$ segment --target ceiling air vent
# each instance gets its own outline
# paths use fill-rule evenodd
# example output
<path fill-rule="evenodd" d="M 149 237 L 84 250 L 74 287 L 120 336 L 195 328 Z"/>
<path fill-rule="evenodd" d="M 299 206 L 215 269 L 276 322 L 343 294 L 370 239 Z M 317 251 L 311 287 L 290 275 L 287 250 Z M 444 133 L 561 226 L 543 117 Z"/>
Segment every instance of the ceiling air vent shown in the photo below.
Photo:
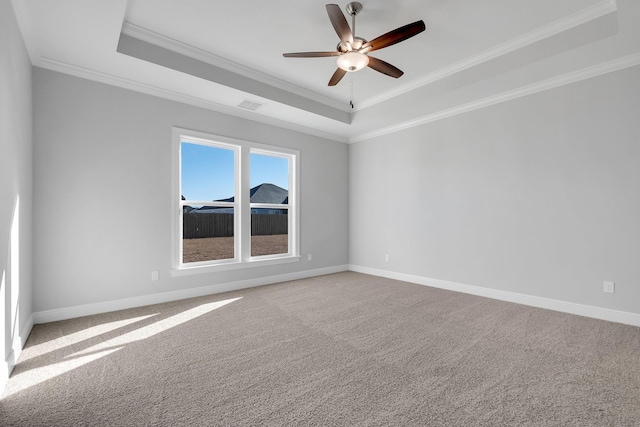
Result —
<path fill-rule="evenodd" d="M 265 104 L 258 102 L 246 99 L 236 106 L 238 107 L 247 110 L 254 111 L 256 110 L 261 106 Z"/>

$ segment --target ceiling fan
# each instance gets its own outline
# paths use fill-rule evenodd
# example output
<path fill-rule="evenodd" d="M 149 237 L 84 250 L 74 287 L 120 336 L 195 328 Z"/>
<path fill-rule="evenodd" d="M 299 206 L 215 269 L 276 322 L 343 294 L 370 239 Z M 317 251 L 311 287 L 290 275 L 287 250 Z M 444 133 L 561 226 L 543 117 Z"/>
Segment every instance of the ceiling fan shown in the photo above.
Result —
<path fill-rule="evenodd" d="M 414 36 L 425 30 L 425 23 L 421 20 L 405 25 L 380 36 L 370 41 L 355 36 L 355 16 L 363 9 L 360 2 L 350 2 L 345 9 L 352 18 L 352 26 L 350 27 L 339 6 L 335 4 L 327 4 L 326 9 L 330 20 L 340 40 L 336 51 L 284 53 L 283 57 L 294 58 L 304 58 L 337 56 L 338 67 L 328 83 L 329 86 L 335 86 L 344 76 L 348 72 L 355 72 L 367 66 L 383 74 L 396 78 L 404 74 L 400 69 L 384 61 L 368 55 L 370 52 L 387 47 L 405 40 Z"/>

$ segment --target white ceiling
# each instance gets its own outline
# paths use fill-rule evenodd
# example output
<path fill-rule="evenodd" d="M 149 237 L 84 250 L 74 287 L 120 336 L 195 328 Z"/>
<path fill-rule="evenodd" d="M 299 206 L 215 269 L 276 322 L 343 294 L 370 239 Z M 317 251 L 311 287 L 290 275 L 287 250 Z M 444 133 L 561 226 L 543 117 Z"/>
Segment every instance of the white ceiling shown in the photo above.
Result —
<path fill-rule="evenodd" d="M 338 38 L 328 19 L 324 1 L 258 0 L 227 2 L 204 0 L 13 0 L 13 5 L 34 65 L 346 142 L 357 141 L 611 71 L 640 64 L 639 2 L 635 0 L 400 0 L 362 0 L 363 10 L 356 18 L 356 34 L 369 40 L 395 28 L 422 19 L 428 30 L 404 42 L 372 53 L 406 72 L 397 80 L 368 69 L 347 75 L 335 88 L 326 85 L 336 67 L 334 58 L 283 58 L 283 52 L 335 50 Z M 235 107 L 246 98 L 266 104 L 253 113 Z M 352 86 L 355 109 L 349 108 Z"/>

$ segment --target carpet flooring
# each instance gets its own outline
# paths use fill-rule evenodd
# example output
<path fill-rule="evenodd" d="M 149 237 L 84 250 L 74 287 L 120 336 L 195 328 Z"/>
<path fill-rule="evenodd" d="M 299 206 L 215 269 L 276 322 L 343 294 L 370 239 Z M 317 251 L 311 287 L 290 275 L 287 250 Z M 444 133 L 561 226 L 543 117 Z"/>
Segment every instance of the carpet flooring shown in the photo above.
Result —
<path fill-rule="evenodd" d="M 0 426 L 181 426 L 252 426 L 636 426 L 640 425 L 640 328 L 571 315 L 350 272 L 331 275 L 35 326 L 0 401 Z"/>

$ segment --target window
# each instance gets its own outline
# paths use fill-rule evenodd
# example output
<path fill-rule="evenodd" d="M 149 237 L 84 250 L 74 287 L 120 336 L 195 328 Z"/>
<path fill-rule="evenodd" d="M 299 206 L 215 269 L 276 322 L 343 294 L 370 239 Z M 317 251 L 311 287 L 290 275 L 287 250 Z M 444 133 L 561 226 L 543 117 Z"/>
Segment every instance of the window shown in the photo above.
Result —
<path fill-rule="evenodd" d="M 289 158 L 271 153 L 258 150 L 251 150 L 250 159 L 250 174 L 251 238 L 251 256 L 274 255 L 288 253 L 288 228 L 289 214 L 288 194 Z"/>
<path fill-rule="evenodd" d="M 174 128 L 174 273 L 237 268 L 258 265 L 265 265 L 299 260 L 298 241 L 299 220 L 297 203 L 298 173 L 298 151 Z"/>

